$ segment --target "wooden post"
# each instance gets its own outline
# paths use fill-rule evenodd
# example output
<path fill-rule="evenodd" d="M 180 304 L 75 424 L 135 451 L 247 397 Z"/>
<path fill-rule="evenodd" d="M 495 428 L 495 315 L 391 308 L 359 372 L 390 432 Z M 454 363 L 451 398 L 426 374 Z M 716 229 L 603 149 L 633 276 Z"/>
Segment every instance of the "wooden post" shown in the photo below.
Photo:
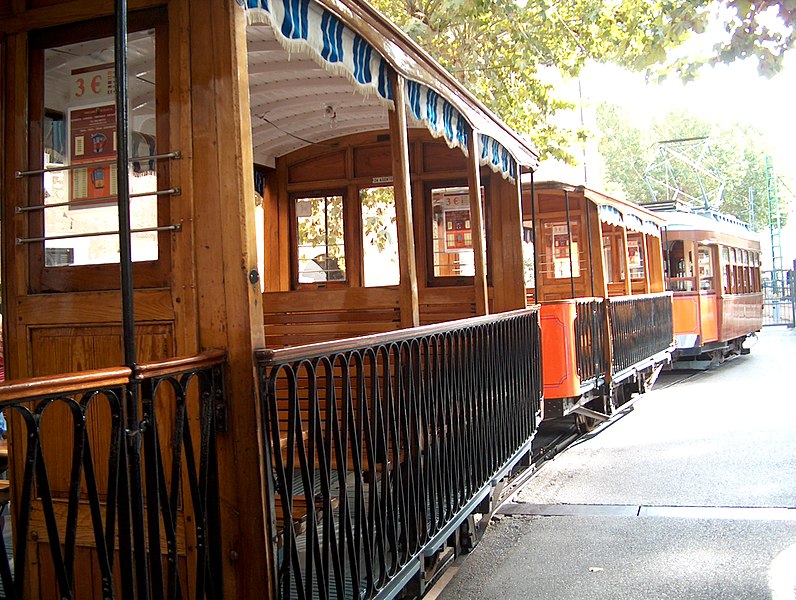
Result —
<path fill-rule="evenodd" d="M 492 266 L 492 279 L 499 284 L 493 286 L 493 312 L 499 312 L 526 308 L 526 291 L 524 277 L 524 264 L 523 260 L 521 191 L 519 178 L 513 183 L 499 176 L 490 176 L 490 188 L 492 223 L 490 243 L 490 251 L 493 257 Z"/>
<path fill-rule="evenodd" d="M 476 315 L 489 315 L 485 252 L 483 237 L 483 217 L 481 191 L 478 133 L 474 128 L 469 138 L 468 145 L 469 158 L 468 163 L 468 180 L 470 203 L 470 215 L 475 268 L 474 284 Z"/>
<path fill-rule="evenodd" d="M 182 107 L 190 113 L 193 148 L 189 148 L 192 162 L 196 282 L 198 317 L 196 325 L 201 348 L 225 348 L 227 352 L 226 386 L 228 431 L 217 435 L 222 547 L 218 549 L 222 562 L 224 598 L 274 597 L 272 546 L 266 518 L 264 469 L 271 469 L 261 459 L 262 422 L 253 361 L 253 350 L 264 347 L 262 296 L 252 273 L 257 264 L 254 213 L 253 163 L 248 84 L 245 16 L 234 1 L 192 0 L 184 5 L 190 12 L 190 107 Z"/>
<path fill-rule="evenodd" d="M 641 237 L 642 244 L 641 245 L 642 258 L 644 266 L 644 293 L 648 295 L 651 291 L 650 278 L 650 271 L 652 267 L 650 263 L 647 245 L 647 235 L 642 232 Z"/>
<path fill-rule="evenodd" d="M 598 257 L 592 262 L 591 266 L 594 276 L 594 290 L 593 294 L 607 298 L 608 296 L 608 282 L 606 276 L 605 258 L 602 243 L 602 223 L 599 215 L 599 211 L 596 204 L 589 201 L 585 210 L 590 211 L 591 242 L 592 246 L 592 255 Z"/>
<path fill-rule="evenodd" d="M 624 249 L 624 254 L 623 258 L 624 262 L 625 286 L 625 295 L 632 295 L 632 287 L 630 273 L 629 253 L 628 248 L 627 231 L 623 224 L 622 229 L 622 237 Z"/>
<path fill-rule="evenodd" d="M 388 111 L 392 157 L 392 167 L 398 238 L 400 277 L 400 318 L 402 328 L 415 327 L 420 325 L 418 290 L 411 188 L 410 182 L 406 108 L 404 101 L 404 92 L 405 80 L 392 71 L 391 80 L 394 102 L 394 110 Z"/>

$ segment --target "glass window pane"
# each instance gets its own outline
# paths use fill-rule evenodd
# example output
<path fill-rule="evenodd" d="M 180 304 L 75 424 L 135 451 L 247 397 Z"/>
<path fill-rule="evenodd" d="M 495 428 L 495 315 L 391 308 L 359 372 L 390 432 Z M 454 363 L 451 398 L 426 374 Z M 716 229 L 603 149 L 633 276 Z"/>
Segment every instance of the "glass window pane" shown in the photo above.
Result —
<path fill-rule="evenodd" d="M 298 283 L 314 283 L 346 280 L 343 215 L 343 197 L 339 195 L 299 198 L 295 200 L 296 229 L 297 233 Z"/>
<path fill-rule="evenodd" d="M 117 187 L 117 150 L 113 39 L 109 37 L 44 50 L 45 72 L 44 93 L 45 111 L 43 141 L 45 167 L 72 166 L 69 170 L 46 173 L 43 177 L 43 204 L 54 206 L 44 211 L 44 236 L 51 238 L 45 242 L 45 263 L 49 266 L 119 263 L 118 234 L 96 235 L 101 232 L 118 230 Z M 129 177 L 131 198 L 131 225 L 133 229 L 150 229 L 157 227 L 157 197 L 146 193 L 158 190 L 154 161 L 147 158 L 156 153 L 155 110 L 155 44 L 154 31 L 129 33 L 128 41 L 130 157 L 143 157 L 130 163 Z M 152 261 L 158 258 L 157 231 L 148 231 L 132 235 L 132 257 L 134 261 Z M 71 237 L 84 233 L 87 237 Z"/>
<path fill-rule="evenodd" d="M 522 243 L 523 253 L 524 279 L 526 288 L 535 288 L 534 257 L 533 230 L 533 223 L 530 221 L 523 221 L 523 245 Z"/>
<path fill-rule="evenodd" d="M 628 252 L 629 270 L 631 279 L 645 279 L 645 270 L 643 246 L 643 240 L 641 236 L 636 234 L 632 234 L 628 236 Z"/>
<path fill-rule="evenodd" d="M 469 187 L 432 188 L 431 197 L 433 271 L 434 277 L 466 276 L 475 276 L 475 267 L 473 245 L 473 232 L 471 227 Z M 481 187 L 482 199 L 485 188 Z M 485 249 L 486 242 L 482 232 Z"/>
<path fill-rule="evenodd" d="M 398 251 L 398 236 L 394 196 L 394 189 L 390 187 L 360 189 L 360 197 L 362 216 L 363 261 L 364 287 L 398 285 L 400 281 L 400 271 Z"/>
<path fill-rule="evenodd" d="M 579 221 L 574 218 L 568 228 L 566 221 L 556 222 L 546 222 L 543 229 L 544 235 L 544 250 L 542 257 L 540 270 L 548 277 L 556 279 L 579 277 L 581 272 L 579 244 L 578 238 L 579 232 Z"/>

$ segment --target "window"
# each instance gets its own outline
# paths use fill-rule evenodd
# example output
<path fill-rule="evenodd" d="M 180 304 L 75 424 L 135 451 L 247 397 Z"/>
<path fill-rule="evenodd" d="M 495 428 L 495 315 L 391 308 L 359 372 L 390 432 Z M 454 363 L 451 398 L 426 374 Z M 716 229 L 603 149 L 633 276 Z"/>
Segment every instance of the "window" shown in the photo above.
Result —
<path fill-rule="evenodd" d="M 344 236 L 343 209 L 343 195 L 323 195 L 315 197 L 303 197 L 295 198 L 293 204 L 295 223 L 297 258 L 295 278 L 299 284 L 305 284 L 335 282 L 345 282 L 347 278 Z"/>
<path fill-rule="evenodd" d="M 523 255 L 523 268 L 525 285 L 527 289 L 535 288 L 534 255 L 533 232 L 533 225 L 532 221 L 523 221 L 523 241 L 522 245 Z"/>
<path fill-rule="evenodd" d="M 61 114 L 61 119 L 45 118 L 51 125 L 43 157 L 45 167 L 72 166 L 70 170 L 46 173 L 44 177 L 44 205 L 62 205 L 45 211 L 44 232 L 46 238 L 45 249 L 72 248 L 73 258 L 71 265 L 118 264 L 120 254 L 117 234 L 95 235 L 104 231 L 116 231 L 118 227 L 116 155 L 117 151 L 115 91 L 112 37 L 96 40 L 51 48 L 44 50 L 45 76 L 44 99 L 47 114 Z M 155 46 L 153 33 L 139 32 L 130 35 L 128 45 L 133 62 L 130 66 L 129 94 L 136 104 L 136 110 L 130 112 L 131 143 L 141 136 L 150 138 L 150 145 L 129 149 L 155 154 Z M 157 225 L 157 197 L 150 195 L 131 199 L 131 225 L 133 229 L 154 229 Z M 153 165 L 146 161 L 130 163 L 130 194 L 136 196 L 157 189 L 157 176 Z M 132 235 L 132 255 L 134 261 L 151 261 L 158 259 L 158 242 L 156 230 Z M 78 233 L 88 237 L 57 238 Z"/>
<path fill-rule="evenodd" d="M 692 251 L 686 253 L 684 244 L 682 240 L 669 241 L 667 254 L 669 265 L 669 290 L 679 292 L 689 292 L 694 291 L 695 287 L 693 276 L 693 269 L 691 257 Z"/>
<path fill-rule="evenodd" d="M 368 287 L 398 285 L 400 281 L 400 269 L 397 240 L 398 236 L 393 187 L 362 188 L 359 193 L 361 208 L 363 251 L 363 286 Z"/>
<path fill-rule="evenodd" d="M 431 234 L 432 256 L 432 273 L 434 278 L 468 276 L 475 276 L 475 264 L 473 246 L 473 233 L 470 212 L 469 188 L 465 186 L 459 187 L 439 187 L 431 189 Z M 480 196 L 484 197 L 484 188 L 482 187 Z M 486 241 L 482 231 L 482 237 L 486 249 Z"/>
<path fill-rule="evenodd" d="M 29 166 L 34 171 L 39 164 L 46 172 L 31 179 L 28 207 L 32 286 L 39 292 L 73 289 L 112 289 L 118 287 L 118 268 L 112 269 L 120 260 L 117 185 L 116 83 L 114 76 L 113 20 L 101 19 L 77 28 L 65 27 L 31 34 L 31 131 L 31 144 L 42 163 Z M 168 90 L 165 69 L 157 69 L 156 55 L 163 51 L 166 56 L 167 31 L 164 11 L 152 11 L 131 16 L 128 39 L 129 153 L 131 159 L 128 176 L 131 197 L 132 261 L 141 264 L 134 270 L 137 288 L 164 284 L 167 262 L 161 260 L 168 251 L 164 226 L 168 223 L 168 197 L 157 197 L 157 190 L 167 188 L 167 166 L 153 158 L 160 143 L 166 146 L 166 120 L 158 119 L 158 90 Z M 80 270 L 92 266 L 91 277 L 75 276 Z M 96 270 L 106 264 L 111 270 Z"/>
<path fill-rule="evenodd" d="M 581 270 L 581 259 L 578 240 L 579 232 L 579 219 L 573 219 L 568 227 L 566 221 L 544 223 L 543 229 L 544 241 L 544 251 L 541 262 L 540 269 L 547 277 L 554 279 L 580 278 Z"/>
<path fill-rule="evenodd" d="M 712 256 L 710 247 L 702 246 L 698 246 L 698 253 L 699 285 L 699 289 L 703 291 L 713 291 L 713 273 Z"/>
<path fill-rule="evenodd" d="M 645 267 L 644 258 L 643 239 L 641 235 L 637 234 L 631 234 L 627 236 L 629 271 L 631 279 L 640 280 L 645 279 Z"/>

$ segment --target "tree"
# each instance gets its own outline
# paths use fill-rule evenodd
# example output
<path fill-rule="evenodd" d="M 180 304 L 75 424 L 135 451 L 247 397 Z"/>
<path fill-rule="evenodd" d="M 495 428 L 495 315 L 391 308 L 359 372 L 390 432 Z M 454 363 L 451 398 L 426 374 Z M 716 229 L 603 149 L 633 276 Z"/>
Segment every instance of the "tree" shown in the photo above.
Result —
<path fill-rule="evenodd" d="M 749 222 L 758 230 L 768 226 L 768 215 L 765 209 L 768 193 L 765 160 L 765 148 L 760 147 L 760 133 L 746 125 L 721 126 L 703 121 L 687 113 L 671 113 L 642 127 L 636 127 L 626 110 L 613 104 L 603 103 L 597 107 L 597 125 L 600 132 L 598 146 L 600 154 L 604 162 L 606 179 L 620 187 L 628 199 L 642 204 L 667 198 L 666 190 L 644 178 L 644 174 L 658 151 L 657 143 L 663 140 L 705 138 L 708 149 L 703 155 L 701 163 L 705 168 L 716 174 L 723 183 L 722 193 L 711 207 Z M 701 187 L 695 176 L 695 171 L 684 163 L 672 162 L 670 175 L 690 196 L 697 197 L 707 188 L 704 177 Z M 782 217 L 787 213 L 787 206 L 780 206 Z M 754 200 L 754 208 L 750 202 L 750 189 Z"/>
<path fill-rule="evenodd" d="M 619 0 L 607 3 L 602 0 L 584 0 L 523 2 L 519 0 L 373 0 L 374 4 L 406 31 L 513 128 L 528 135 L 541 151 L 542 158 L 572 159 L 567 149 L 575 137 L 584 137 L 586 132 L 561 129 L 554 124 L 555 112 L 571 106 L 556 96 L 553 86 L 545 80 L 545 69 L 554 68 L 566 76 L 576 76 L 587 60 L 613 63 L 638 71 L 657 66 L 665 72 L 690 77 L 695 73 L 688 58 L 667 64 L 667 51 L 680 46 L 692 35 L 704 32 L 708 22 L 718 14 L 724 19 L 729 38 L 718 44 L 713 55 L 698 62 L 723 61 L 754 55 L 760 59 L 761 70 L 769 74 L 776 72 L 782 56 L 793 44 L 793 30 L 785 27 L 793 23 L 795 0 L 770 3 L 763 1 L 719 0 L 722 11 L 711 10 L 716 4 L 707 0 Z"/>

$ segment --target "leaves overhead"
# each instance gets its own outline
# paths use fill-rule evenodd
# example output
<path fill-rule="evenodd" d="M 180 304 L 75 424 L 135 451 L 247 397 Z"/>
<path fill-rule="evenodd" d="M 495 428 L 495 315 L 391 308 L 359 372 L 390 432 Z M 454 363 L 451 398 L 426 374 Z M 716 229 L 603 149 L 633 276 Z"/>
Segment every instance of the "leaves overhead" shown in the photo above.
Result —
<path fill-rule="evenodd" d="M 716 11 L 716 3 L 705 0 L 648 0 L 642 3 L 631 0 L 584 0 L 524 2 L 519 0 L 373 0 L 374 5 L 400 26 L 488 106 L 515 129 L 528 135 L 540 150 L 543 158 L 572 159 L 567 149 L 575 138 L 585 133 L 557 127 L 554 120 L 557 112 L 573 106 L 559 98 L 545 71 L 555 69 L 564 76 L 575 77 L 588 60 L 612 63 L 637 71 L 661 66 L 684 77 L 693 76 L 695 67 L 706 62 L 731 61 L 737 57 L 758 56 L 762 73 L 773 74 L 778 69 L 783 53 L 793 45 L 793 28 L 786 27 L 796 19 L 796 0 L 777 2 L 738 0 L 719 0 L 723 10 Z M 713 55 L 699 60 L 681 59 L 667 63 L 669 51 L 680 46 L 694 34 L 702 33 L 718 13 L 724 16 L 727 39 L 718 44 Z"/>

